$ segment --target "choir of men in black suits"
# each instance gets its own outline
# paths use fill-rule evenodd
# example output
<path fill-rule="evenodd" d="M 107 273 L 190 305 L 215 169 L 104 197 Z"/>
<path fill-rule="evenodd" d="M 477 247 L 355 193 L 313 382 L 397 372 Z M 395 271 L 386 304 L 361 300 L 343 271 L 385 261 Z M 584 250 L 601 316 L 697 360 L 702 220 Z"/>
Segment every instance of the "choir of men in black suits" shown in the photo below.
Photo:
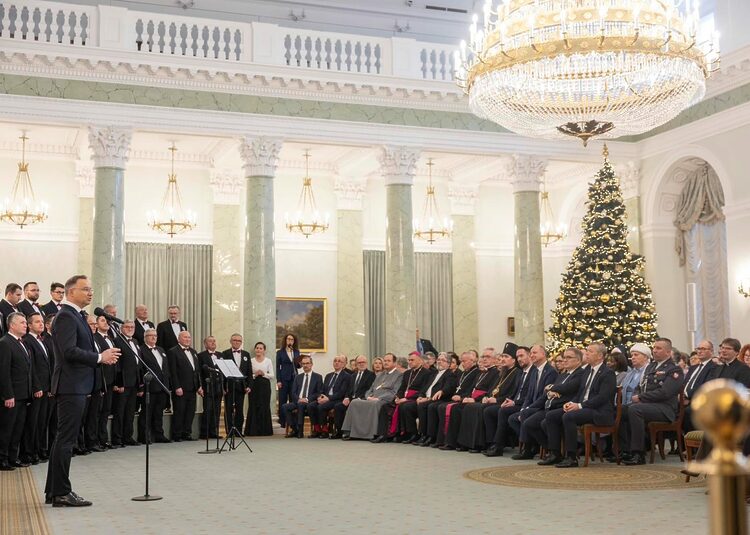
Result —
<path fill-rule="evenodd" d="M 217 342 L 214 336 L 207 336 L 203 342 L 205 350 L 198 354 L 198 360 L 201 370 L 201 383 L 204 391 L 203 402 L 203 411 L 201 419 L 199 439 L 217 438 L 219 434 L 219 424 L 221 408 L 221 402 L 224 395 L 224 381 L 217 364 L 217 360 L 225 358 L 222 354 L 217 351 Z"/>
<path fill-rule="evenodd" d="M 178 345 L 178 335 L 184 331 L 188 331 L 188 327 L 186 323 L 180 320 L 181 311 L 179 306 L 175 305 L 170 305 L 167 311 L 168 315 L 168 319 L 158 324 L 157 329 L 157 345 L 168 351 Z"/>
<path fill-rule="evenodd" d="M 121 335 L 115 341 L 115 345 L 121 350 L 121 355 L 117 365 L 117 372 L 115 377 L 112 407 L 113 416 L 111 433 L 113 446 L 133 446 L 137 444 L 133 437 L 133 426 L 137 397 L 143 393 L 139 391 L 142 384 L 141 366 L 138 359 L 140 348 L 137 342 L 133 337 L 135 330 L 135 323 L 131 320 L 126 320 L 121 327 Z"/>
<path fill-rule="evenodd" d="M 167 357 L 171 367 L 170 375 L 173 391 L 173 411 L 171 435 L 172 441 L 179 442 L 186 440 L 196 440 L 192 435 L 192 425 L 196 409 L 197 395 L 203 396 L 203 389 L 201 385 L 200 370 L 196 351 L 192 347 L 192 337 L 189 331 L 185 330 L 180 332 L 177 339 L 178 343 L 167 352 Z"/>
<path fill-rule="evenodd" d="M 135 330 L 133 336 L 140 345 L 144 345 L 144 335 L 146 330 L 155 328 L 154 323 L 149 320 L 149 316 L 148 307 L 144 305 L 137 305 L 135 308 Z"/>
<path fill-rule="evenodd" d="M 138 435 L 144 442 L 146 439 L 146 426 L 150 426 L 149 438 L 153 442 L 171 442 L 164 433 L 163 424 L 163 416 L 169 395 L 164 391 L 158 381 L 169 389 L 171 388 L 171 369 L 167 354 L 164 349 L 156 345 L 157 334 L 154 328 L 144 330 L 144 344 L 140 346 L 140 357 L 145 365 L 141 370 L 144 377 L 147 369 L 151 370 L 155 377 L 148 383 L 149 401 L 149 414 L 145 415 L 145 406 L 139 416 L 138 423 Z M 143 388 L 145 393 L 146 384 Z"/>
<path fill-rule="evenodd" d="M 24 430 L 24 438 L 21 461 L 28 463 L 36 464 L 42 460 L 47 460 L 49 455 L 48 430 L 49 426 L 51 403 L 51 377 L 53 361 L 51 348 L 45 339 L 45 324 L 41 314 L 33 313 L 27 317 L 28 332 L 24 337 L 24 342 L 31 356 L 32 371 L 39 389 L 34 395 L 28 408 L 27 420 Z"/>

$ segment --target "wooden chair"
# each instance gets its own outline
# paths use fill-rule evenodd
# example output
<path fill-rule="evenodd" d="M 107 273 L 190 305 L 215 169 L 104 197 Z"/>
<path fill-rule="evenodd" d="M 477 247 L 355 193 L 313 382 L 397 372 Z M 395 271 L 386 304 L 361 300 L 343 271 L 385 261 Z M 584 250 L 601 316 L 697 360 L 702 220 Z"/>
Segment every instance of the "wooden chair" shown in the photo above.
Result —
<path fill-rule="evenodd" d="M 604 462 L 603 455 L 599 439 L 601 434 L 612 434 L 612 445 L 614 453 L 617 458 L 617 464 L 620 464 L 618 433 L 622 415 L 622 387 L 618 386 L 616 392 L 616 417 L 613 426 L 599 426 L 592 424 L 584 424 L 583 431 L 585 454 L 584 468 L 588 466 L 591 455 L 591 449 L 592 435 L 596 442 L 596 451 L 601 463 Z"/>
<path fill-rule="evenodd" d="M 678 400 L 679 406 L 677 418 L 674 422 L 649 422 L 647 427 L 649 432 L 651 445 L 650 463 L 653 464 L 655 460 L 655 453 L 657 446 L 662 460 L 666 459 L 664 444 L 664 433 L 670 431 L 675 432 L 677 436 L 678 450 L 680 461 L 684 461 L 683 452 L 685 448 L 682 430 L 685 411 L 684 398 L 684 389 L 679 394 Z"/>
<path fill-rule="evenodd" d="M 693 450 L 698 450 L 703 440 L 704 432 L 699 430 L 691 431 L 684 435 L 684 443 L 688 464 L 693 460 Z M 690 481 L 691 476 L 686 474 L 686 484 Z"/>

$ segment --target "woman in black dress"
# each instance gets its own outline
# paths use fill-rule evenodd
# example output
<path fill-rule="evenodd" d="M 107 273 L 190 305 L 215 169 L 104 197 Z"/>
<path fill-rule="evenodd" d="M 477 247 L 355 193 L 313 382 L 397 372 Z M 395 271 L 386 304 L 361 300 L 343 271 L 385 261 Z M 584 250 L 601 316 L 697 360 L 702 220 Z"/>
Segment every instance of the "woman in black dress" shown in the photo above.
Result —
<path fill-rule="evenodd" d="M 266 347 L 263 342 L 257 342 L 254 347 L 254 357 L 251 361 L 252 377 L 250 388 L 248 413 L 245 430 L 245 436 L 268 436 L 273 434 L 271 416 L 270 402 L 271 394 L 271 381 L 274 376 L 273 364 L 270 359 L 265 356 Z"/>

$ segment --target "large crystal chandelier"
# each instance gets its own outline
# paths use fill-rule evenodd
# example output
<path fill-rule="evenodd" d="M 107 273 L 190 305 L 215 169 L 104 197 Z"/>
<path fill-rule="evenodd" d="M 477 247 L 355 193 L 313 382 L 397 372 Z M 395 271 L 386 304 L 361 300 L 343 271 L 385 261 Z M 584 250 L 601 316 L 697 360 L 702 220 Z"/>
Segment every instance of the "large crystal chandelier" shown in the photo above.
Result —
<path fill-rule="evenodd" d="M 432 168 L 434 164 L 433 159 L 429 158 L 427 163 L 428 169 L 428 186 L 421 220 L 415 218 L 413 222 L 414 228 L 414 237 L 432 243 L 440 239 L 446 238 L 451 235 L 453 227 L 453 222 L 447 218 L 441 218 L 439 211 L 435 194 L 435 188 L 432 183 Z"/>
<path fill-rule="evenodd" d="M 310 155 L 309 150 L 305 150 L 305 175 L 303 178 L 303 186 L 299 198 L 297 210 L 293 216 L 286 212 L 285 216 L 287 229 L 291 232 L 296 232 L 304 235 L 306 239 L 313 234 L 324 232 L 330 227 L 330 213 L 321 214 L 317 207 L 312 187 L 312 180 L 309 173 L 309 161 Z"/>
<path fill-rule="evenodd" d="M 519 134 L 547 138 L 569 135 L 581 138 L 585 144 L 592 136 L 617 137 L 646 132 L 664 123 L 704 97 L 706 78 L 719 66 L 719 34 L 700 25 L 699 0 L 500 0 L 495 10 L 489 0 L 485 3 L 483 23 L 479 26 L 476 14 L 470 29 L 470 45 L 463 42 L 456 54 L 456 81 L 467 92 L 472 112 Z"/>
<path fill-rule="evenodd" d="M 43 222 L 47 219 L 47 203 L 37 203 L 28 169 L 30 165 L 25 160 L 25 145 L 28 138 L 24 132 L 20 138 L 22 142 L 22 158 L 18 165 L 18 170 L 10 197 L 5 199 L 0 214 L 0 221 L 14 224 L 22 228 L 27 225 Z"/>
<path fill-rule="evenodd" d="M 177 181 L 177 176 L 174 169 L 175 154 L 177 149 L 174 143 L 168 150 L 171 152 L 171 171 L 168 177 L 167 189 L 163 198 L 161 212 L 155 210 L 148 212 L 148 225 L 154 230 L 168 234 L 171 239 L 175 235 L 194 229 L 197 225 L 195 212 L 191 210 L 183 208 L 181 197 Z"/>
<path fill-rule="evenodd" d="M 546 247 L 551 244 L 559 241 L 565 238 L 567 234 L 567 227 L 562 223 L 557 223 L 553 212 L 549 198 L 549 192 L 547 191 L 546 184 L 543 183 L 541 192 L 540 225 L 540 232 L 542 245 Z"/>

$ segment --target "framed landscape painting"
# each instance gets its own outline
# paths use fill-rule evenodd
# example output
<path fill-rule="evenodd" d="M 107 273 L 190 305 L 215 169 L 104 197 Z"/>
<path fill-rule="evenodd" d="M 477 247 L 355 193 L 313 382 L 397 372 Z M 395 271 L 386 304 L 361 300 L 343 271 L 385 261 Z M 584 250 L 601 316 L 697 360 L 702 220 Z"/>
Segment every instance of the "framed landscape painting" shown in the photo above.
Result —
<path fill-rule="evenodd" d="M 277 348 L 281 348 L 283 344 L 282 338 L 288 333 L 296 335 L 299 341 L 299 348 L 302 353 L 327 352 L 327 298 L 319 298 L 276 297 L 276 332 Z"/>

